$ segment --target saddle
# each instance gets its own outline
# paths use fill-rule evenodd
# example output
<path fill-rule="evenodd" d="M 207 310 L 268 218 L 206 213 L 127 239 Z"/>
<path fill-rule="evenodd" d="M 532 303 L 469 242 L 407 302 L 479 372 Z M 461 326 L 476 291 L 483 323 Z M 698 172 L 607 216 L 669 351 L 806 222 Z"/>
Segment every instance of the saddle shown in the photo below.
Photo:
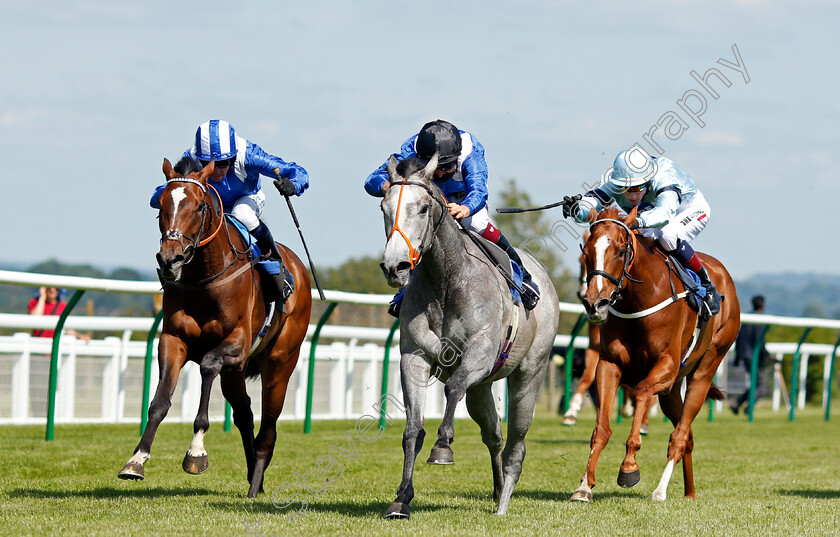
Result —
<path fill-rule="evenodd" d="M 259 249 L 250 233 L 244 225 L 237 219 L 231 215 L 225 213 L 225 216 L 234 226 L 239 232 L 245 242 L 249 245 L 248 258 L 263 275 L 267 276 L 283 274 L 284 278 L 291 289 L 295 288 L 294 276 L 279 262 L 275 260 L 261 258 Z M 266 303 L 272 303 L 279 299 L 282 290 L 277 289 L 270 283 L 267 285 L 263 285 L 263 292 Z M 274 278 L 266 277 L 263 281 L 270 282 Z M 282 310 L 285 312 L 285 303 Z"/>
<path fill-rule="evenodd" d="M 517 287 L 521 288 L 523 281 L 522 270 L 520 266 L 515 262 L 499 247 L 476 232 L 471 230 L 467 230 L 469 237 L 479 247 L 505 279 L 511 292 L 513 302 L 518 306 L 521 302 L 521 297 Z"/>

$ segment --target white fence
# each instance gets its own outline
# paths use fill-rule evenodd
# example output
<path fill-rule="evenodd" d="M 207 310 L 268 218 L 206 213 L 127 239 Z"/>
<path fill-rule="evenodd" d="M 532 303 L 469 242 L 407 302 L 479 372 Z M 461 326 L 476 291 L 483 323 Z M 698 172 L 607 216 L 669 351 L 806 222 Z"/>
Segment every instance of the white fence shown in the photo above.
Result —
<path fill-rule="evenodd" d="M 140 422 L 146 342 L 129 340 L 134 331 L 148 333 L 154 319 L 70 316 L 65 325 L 66 329 L 124 331 L 121 338 L 114 337 L 86 342 L 66 335 L 60 339 L 56 405 L 56 423 L 107 422 Z M 354 419 L 370 410 L 380 396 L 382 364 L 388 329 L 325 325 L 320 337 L 341 341 L 317 347 L 312 419 Z M 31 337 L 27 332 L 0 338 L 0 424 L 46 423 L 49 367 L 52 339 Z M 127 282 L 0 271 L 0 283 L 11 283 L 151 294 L 160 291 L 157 282 Z M 304 420 L 310 342 L 315 326 L 310 325 L 297 367 L 291 378 L 281 419 Z M 194 421 L 199 399 L 200 377 L 197 365 L 190 363 L 183 369 L 167 420 Z M 741 322 L 756 324 L 775 324 L 791 326 L 816 326 L 840 329 L 840 322 L 821 319 L 806 319 L 744 314 Z M 804 344 L 801 349 L 799 384 L 803 388 L 809 360 L 822 360 L 827 379 L 833 349 L 831 345 Z M 55 327 L 57 318 L 0 313 L 0 328 L 30 329 Z M 335 302 L 385 305 L 391 297 L 327 291 L 327 300 Z M 444 403 L 442 384 L 436 382 L 430 386 L 426 404 L 427 417 L 441 417 Z M 396 343 L 391 350 L 388 391 L 402 401 L 399 377 L 399 351 Z M 731 391 L 743 385 L 744 371 L 729 372 L 726 358 L 718 372 L 718 382 Z M 224 415 L 224 401 L 216 382 L 210 405 L 211 419 L 222 420 Z M 796 352 L 796 343 L 771 343 L 767 349 L 778 359 Z M 774 375 L 773 406 L 778 411 L 787 393 L 779 375 Z M 248 392 L 254 404 L 255 415 L 259 417 L 260 383 L 256 380 L 248 383 Z M 498 407 L 504 405 L 504 383 L 497 382 L 494 386 Z M 151 390 L 153 395 L 158 376 L 155 343 Z M 560 304 L 562 312 L 581 313 L 580 304 Z M 569 336 L 558 335 L 554 344 L 565 347 L 569 342 Z M 798 408 L 804 407 L 806 391 L 800 387 L 797 403 Z M 582 348 L 588 345 L 587 337 L 577 337 L 575 347 Z M 455 416 L 468 416 L 462 401 Z M 825 406 L 829 387 L 826 381 L 822 399 Z M 395 408 L 388 411 L 400 416 Z"/>

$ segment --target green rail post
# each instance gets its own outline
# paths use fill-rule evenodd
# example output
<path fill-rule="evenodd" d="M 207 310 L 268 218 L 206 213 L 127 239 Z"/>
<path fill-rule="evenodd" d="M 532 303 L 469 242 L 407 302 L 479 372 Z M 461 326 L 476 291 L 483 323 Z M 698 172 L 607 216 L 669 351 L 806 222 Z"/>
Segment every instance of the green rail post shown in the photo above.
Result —
<path fill-rule="evenodd" d="M 797 404 L 798 394 L 799 361 L 800 357 L 801 347 L 805 340 L 811 330 L 811 326 L 805 329 L 805 330 L 799 341 L 793 357 L 792 368 L 791 391 L 790 400 L 791 406 L 789 414 L 789 421 L 794 421 L 796 404 Z"/>
<path fill-rule="evenodd" d="M 229 402 L 225 401 L 225 411 L 224 432 L 228 434 L 231 430 L 232 412 L 232 408 Z"/>
<path fill-rule="evenodd" d="M 390 352 L 394 336 L 399 324 L 399 319 L 396 319 L 392 326 L 386 340 L 383 361 L 381 388 L 380 409 L 380 429 L 384 431 L 386 424 L 386 405 L 388 389 L 388 380 L 389 368 Z"/>
<path fill-rule="evenodd" d="M 317 344 L 320 337 L 320 333 L 324 325 L 335 309 L 338 304 L 332 301 L 326 309 L 319 320 L 310 343 L 310 351 L 308 372 L 307 387 L 306 406 L 304 426 L 304 433 L 307 434 L 311 431 L 311 418 L 314 384 L 315 362 L 315 356 Z"/>
<path fill-rule="evenodd" d="M 756 341 L 751 362 L 750 371 L 750 380 L 749 395 L 747 407 L 748 417 L 749 422 L 754 421 L 754 413 L 756 394 L 756 388 L 758 380 L 758 365 L 759 357 L 765 345 L 765 336 L 769 329 L 769 325 L 765 325 L 761 331 Z"/>
<path fill-rule="evenodd" d="M 830 411 L 832 390 L 833 390 L 836 355 L 837 351 L 840 346 L 840 339 L 839 337 L 830 356 L 831 362 L 829 368 L 829 372 L 827 382 L 827 394 L 825 414 L 825 421 L 830 421 Z"/>
<path fill-rule="evenodd" d="M 144 381 L 142 397 L 141 416 L 140 434 L 142 437 L 148 422 L 148 410 L 150 402 L 150 392 L 151 376 L 153 352 L 153 348 L 158 328 L 163 318 L 163 309 L 155 317 L 147 339 L 146 351 L 144 367 Z"/>
<path fill-rule="evenodd" d="M 622 412 L 621 412 L 624 405 L 624 396 L 625 396 L 623 388 L 619 387 L 617 395 L 618 403 L 617 419 L 616 423 L 620 424 L 623 421 Z"/>
<path fill-rule="evenodd" d="M 73 295 L 60 315 L 55 328 L 53 337 L 50 366 L 49 381 L 47 423 L 45 441 L 52 441 L 54 437 L 55 413 L 55 404 L 57 385 L 59 350 L 60 339 L 62 330 L 67 318 L 78 302 L 85 291 L 80 289 L 75 291 Z"/>
<path fill-rule="evenodd" d="M 570 404 L 571 392 L 573 361 L 574 347 L 574 343 L 578 335 L 586 323 L 587 317 L 585 313 L 581 313 L 577 320 L 570 335 L 570 340 L 567 348 L 565 360 L 565 375 L 564 390 L 562 410 L 564 414 L 567 412 Z"/>

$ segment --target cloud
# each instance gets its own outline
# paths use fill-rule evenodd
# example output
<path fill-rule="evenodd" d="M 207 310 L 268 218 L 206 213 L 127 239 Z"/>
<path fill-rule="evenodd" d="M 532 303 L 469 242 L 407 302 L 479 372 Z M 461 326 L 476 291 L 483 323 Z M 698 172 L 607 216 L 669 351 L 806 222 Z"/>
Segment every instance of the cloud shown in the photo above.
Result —
<path fill-rule="evenodd" d="M 736 132 L 718 131 L 703 131 L 696 139 L 697 143 L 708 146 L 719 145 L 723 145 L 733 147 L 742 147 L 744 144 L 744 140 L 742 135 Z"/>
<path fill-rule="evenodd" d="M 48 113 L 46 109 L 29 109 L 26 110 L 3 113 L 0 117 L 0 126 L 9 127 L 24 124 L 43 117 L 47 117 Z"/>

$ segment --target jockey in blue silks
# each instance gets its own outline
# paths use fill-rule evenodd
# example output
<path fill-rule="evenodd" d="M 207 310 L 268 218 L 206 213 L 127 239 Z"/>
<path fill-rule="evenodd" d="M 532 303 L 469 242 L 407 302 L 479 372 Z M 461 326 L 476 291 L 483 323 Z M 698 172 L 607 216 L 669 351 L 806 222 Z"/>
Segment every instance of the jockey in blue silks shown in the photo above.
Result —
<path fill-rule="evenodd" d="M 284 196 L 301 195 L 309 186 L 308 174 L 305 169 L 293 162 L 287 162 L 276 156 L 267 153 L 257 145 L 237 135 L 234 129 L 226 120 L 211 120 L 200 125 L 196 131 L 194 145 L 181 156 L 192 159 L 197 168 L 201 169 L 215 159 L 215 169 L 208 182 L 219 192 L 224 211 L 239 220 L 254 237 L 262 255 L 278 262 L 283 267 L 282 259 L 269 229 L 260 219 L 267 198 L 261 187 L 260 175 L 275 177 L 275 185 Z M 284 270 L 273 276 L 278 290 L 285 300 L 290 290 L 284 283 Z M 155 189 L 150 203 L 153 208 L 159 208 L 158 199 L 166 184 Z"/>
<path fill-rule="evenodd" d="M 488 196 L 487 184 L 488 174 L 483 147 L 471 133 L 460 130 L 451 123 L 440 119 L 425 124 L 417 135 L 412 136 L 402 144 L 400 153 L 394 155 L 399 162 L 412 156 L 428 162 L 436 152 L 440 155 L 438 165 L 432 180 L 441 190 L 446 199 L 450 214 L 469 228 L 497 245 L 514 261 L 521 267 L 523 275 L 523 291 L 522 298 L 524 307 L 529 310 L 535 307 L 539 298 L 539 290 L 508 239 L 492 224 L 486 204 Z M 391 185 L 386 162 L 370 175 L 365 182 L 365 189 L 371 196 L 382 197 Z M 397 317 L 403 291 L 399 291 L 388 311 Z"/>
<path fill-rule="evenodd" d="M 599 213 L 601 208 L 614 202 L 626 213 L 638 206 L 638 215 L 630 229 L 639 229 L 641 235 L 657 240 L 663 249 L 699 276 L 706 293 L 704 300 L 712 316 L 720 311 L 720 298 L 702 263 L 689 243 L 707 226 L 710 216 L 710 206 L 688 173 L 668 158 L 652 157 L 637 145 L 618 154 L 611 169 L 607 172 L 605 181 L 598 187 L 588 192 L 578 201 L 579 196 L 565 198 L 563 205 L 564 217 L 572 216 L 579 222 L 586 222 L 592 209 Z"/>

